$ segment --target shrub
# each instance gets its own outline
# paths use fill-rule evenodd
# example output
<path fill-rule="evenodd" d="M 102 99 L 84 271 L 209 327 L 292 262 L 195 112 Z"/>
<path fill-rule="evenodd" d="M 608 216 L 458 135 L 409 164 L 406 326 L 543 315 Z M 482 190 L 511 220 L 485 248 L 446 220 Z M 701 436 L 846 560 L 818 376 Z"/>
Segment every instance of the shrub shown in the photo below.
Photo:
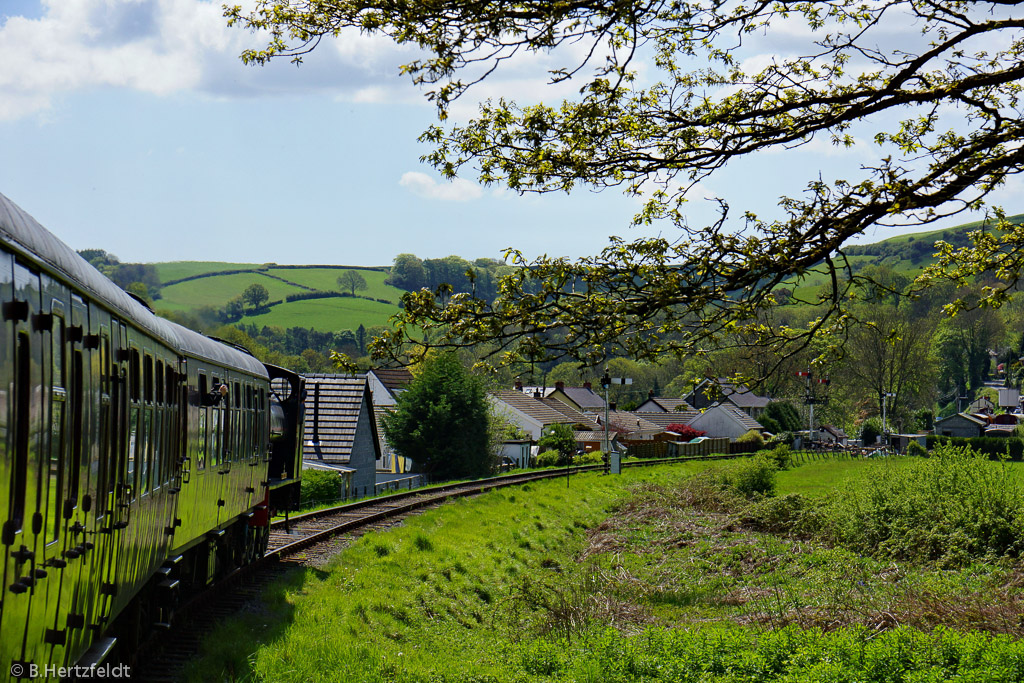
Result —
<path fill-rule="evenodd" d="M 698 430 L 688 425 L 683 424 L 673 423 L 666 428 L 666 431 L 672 432 L 680 435 L 681 438 L 688 441 L 706 435 L 705 431 Z"/>
<path fill-rule="evenodd" d="M 986 555 L 1017 557 L 1024 548 L 1023 494 L 1005 463 L 991 462 L 988 458 L 969 449 L 943 444 L 934 450 L 931 458 L 916 460 L 899 467 L 880 465 L 865 479 L 853 482 L 844 490 L 830 496 L 824 503 L 821 534 L 827 540 L 854 550 L 886 558 L 936 562 L 942 566 L 959 566 Z"/>
<path fill-rule="evenodd" d="M 536 467 L 550 467 L 558 465 L 562 458 L 562 454 L 555 450 L 551 450 L 540 453 L 536 458 Z"/>
<path fill-rule="evenodd" d="M 863 445 L 870 445 L 876 443 L 878 437 L 882 432 L 882 427 L 880 419 L 876 417 L 872 417 L 865 421 L 861 426 L 860 438 Z"/>
<path fill-rule="evenodd" d="M 313 505 L 337 501 L 340 497 L 341 485 L 341 479 L 336 472 L 307 469 L 302 472 L 300 495 L 300 507 L 308 507 Z"/>
<path fill-rule="evenodd" d="M 600 464 L 603 460 L 603 452 L 595 450 L 590 452 L 577 455 L 573 458 L 573 464 L 578 465 Z"/>
<path fill-rule="evenodd" d="M 929 453 L 926 447 L 922 445 L 917 441 L 912 441 L 908 444 L 907 451 L 907 456 L 923 457 L 927 457 Z"/>
<path fill-rule="evenodd" d="M 538 442 L 538 447 L 547 451 L 557 451 L 562 456 L 559 464 L 565 464 L 576 450 L 576 443 L 574 433 L 572 427 L 568 425 L 555 423 L 545 427 L 542 435 Z"/>
<path fill-rule="evenodd" d="M 762 451 L 758 454 L 762 454 L 770 460 L 774 462 L 776 466 L 779 470 L 789 470 L 793 463 L 793 458 L 790 446 L 786 443 L 780 443 L 770 450 Z"/>
<path fill-rule="evenodd" d="M 774 462 L 759 454 L 751 458 L 742 460 L 723 470 L 720 476 L 720 480 L 723 485 L 748 498 L 773 495 L 775 491 L 775 476 L 777 468 Z"/>
<path fill-rule="evenodd" d="M 753 444 L 759 447 L 764 446 L 764 439 L 759 430 L 751 429 L 736 439 L 736 443 L 747 444 Z"/>

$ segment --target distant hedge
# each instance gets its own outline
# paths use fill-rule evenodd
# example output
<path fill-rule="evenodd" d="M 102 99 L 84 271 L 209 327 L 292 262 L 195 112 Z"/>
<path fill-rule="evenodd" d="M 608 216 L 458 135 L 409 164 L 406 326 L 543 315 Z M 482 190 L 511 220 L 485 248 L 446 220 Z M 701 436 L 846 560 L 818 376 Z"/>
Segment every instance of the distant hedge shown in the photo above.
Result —
<path fill-rule="evenodd" d="M 950 437 L 934 435 L 927 435 L 927 446 L 930 451 L 939 444 L 948 443 L 958 447 L 967 446 L 978 452 L 994 458 L 1003 457 L 1009 452 L 1010 459 L 1016 461 L 1024 460 L 1024 439 L 1016 437 Z"/>

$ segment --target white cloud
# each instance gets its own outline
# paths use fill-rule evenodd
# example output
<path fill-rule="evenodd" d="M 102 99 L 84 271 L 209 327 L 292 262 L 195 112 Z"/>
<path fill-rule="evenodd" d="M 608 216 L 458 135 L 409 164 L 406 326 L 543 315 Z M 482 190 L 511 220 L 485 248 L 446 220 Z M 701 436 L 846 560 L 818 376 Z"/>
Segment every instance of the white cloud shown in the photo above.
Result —
<path fill-rule="evenodd" d="M 456 179 L 449 183 L 439 183 L 429 176 L 420 172 L 406 172 L 401 177 L 399 185 L 409 190 L 414 194 L 422 198 L 446 201 L 468 201 L 480 198 L 483 192 L 480 186 L 464 179 Z"/>

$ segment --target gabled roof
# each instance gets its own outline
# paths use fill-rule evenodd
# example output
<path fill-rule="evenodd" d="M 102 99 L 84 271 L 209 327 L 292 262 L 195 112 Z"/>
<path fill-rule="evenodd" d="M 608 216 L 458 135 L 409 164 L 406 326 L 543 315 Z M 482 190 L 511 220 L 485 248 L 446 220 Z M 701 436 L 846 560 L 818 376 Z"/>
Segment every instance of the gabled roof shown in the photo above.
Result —
<path fill-rule="evenodd" d="M 605 435 L 605 431 L 575 431 L 574 434 L 575 441 L 579 443 L 588 442 L 603 442 Z M 609 441 L 614 441 L 618 438 L 618 433 L 613 431 L 609 431 L 608 434 Z"/>
<path fill-rule="evenodd" d="M 660 433 L 665 431 L 663 427 L 644 418 L 635 413 L 624 411 L 609 411 L 608 416 L 608 420 L 611 426 L 624 430 L 630 433 L 645 431 L 650 431 Z M 597 416 L 603 420 L 603 413 Z"/>
<path fill-rule="evenodd" d="M 582 409 L 603 409 L 605 405 L 603 398 L 591 389 L 584 387 L 565 387 L 560 390 Z"/>
<path fill-rule="evenodd" d="M 414 379 L 412 374 L 407 368 L 378 368 L 370 371 L 381 383 L 387 390 L 393 394 L 397 390 L 403 390 Z"/>
<path fill-rule="evenodd" d="M 763 430 L 764 428 L 759 422 L 728 401 L 725 401 L 715 404 L 706 409 L 701 415 L 704 415 L 716 410 L 720 411 L 727 415 L 746 430 Z"/>
<path fill-rule="evenodd" d="M 491 393 L 495 398 L 523 414 L 533 419 L 542 425 L 557 424 L 571 424 L 576 421 L 541 401 L 516 390 L 501 390 Z"/>
<path fill-rule="evenodd" d="M 540 400 L 545 405 L 557 411 L 575 423 L 582 424 L 597 424 L 593 414 L 588 415 L 578 411 L 554 397 L 551 396 Z"/>
<path fill-rule="evenodd" d="M 694 395 L 700 392 L 706 392 L 710 384 L 716 384 L 720 394 L 720 399 L 730 401 L 740 408 L 765 408 L 772 399 L 754 394 L 749 388 L 734 383 L 724 378 L 704 379 L 684 398 L 692 404 Z M 715 398 L 713 391 L 710 398 Z"/>
<path fill-rule="evenodd" d="M 634 411 L 634 414 L 663 428 L 673 424 L 687 424 L 701 413 L 699 410 L 689 410 L 674 412 L 656 412 Z"/>
<path fill-rule="evenodd" d="M 304 402 L 305 420 L 303 452 L 303 459 L 339 463 L 348 462 L 356 439 L 360 414 L 366 409 L 373 432 L 362 437 L 372 439 L 378 458 L 381 452 L 376 437 L 376 421 L 371 408 L 367 379 L 361 375 L 337 375 L 317 373 L 306 375 L 306 398 Z"/>
<path fill-rule="evenodd" d="M 953 413 L 955 414 L 934 420 L 934 424 L 938 425 L 938 424 L 958 418 L 962 418 L 979 426 L 988 426 L 988 421 L 972 415 L 964 413 Z"/>
<path fill-rule="evenodd" d="M 645 403 L 652 403 L 660 408 L 665 412 L 679 412 L 692 410 L 692 406 L 683 399 L 679 398 L 657 397 L 649 397 Z"/>

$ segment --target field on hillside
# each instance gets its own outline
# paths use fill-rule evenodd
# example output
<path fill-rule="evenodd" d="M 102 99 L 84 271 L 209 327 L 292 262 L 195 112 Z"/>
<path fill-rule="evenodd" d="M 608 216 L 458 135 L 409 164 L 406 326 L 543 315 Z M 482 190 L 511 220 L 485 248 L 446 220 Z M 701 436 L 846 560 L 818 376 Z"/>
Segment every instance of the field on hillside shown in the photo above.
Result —
<path fill-rule="evenodd" d="M 882 546 L 865 555 L 796 530 L 800 511 L 835 509 L 835 522 L 845 524 L 839 507 L 870 500 L 888 510 L 894 529 L 941 491 L 942 509 L 965 510 L 998 525 L 998 500 L 1017 508 L 1020 496 L 1005 488 L 1007 472 L 1018 482 L 1021 466 L 958 458 L 813 461 L 772 477 L 773 495 L 740 494 L 749 482 L 766 485 L 764 461 L 674 465 L 628 470 L 620 477 L 592 474 L 505 489 L 443 505 L 386 532 L 366 534 L 319 569 L 297 570 L 267 591 L 264 602 L 222 626 L 207 642 L 206 656 L 191 667 L 190 680 L 478 682 L 789 681 L 1018 681 L 1024 679 L 1023 569 L 1012 556 L 981 555 L 944 566 L 925 561 L 887 559 Z M 916 478 L 921 487 L 894 499 L 874 493 Z M 861 507 L 851 519 L 870 525 L 878 513 Z M 982 531 L 960 522 L 956 528 L 967 538 Z M 930 530 L 924 519 L 900 533 Z M 768 530 L 788 519 L 790 532 Z M 988 500 L 970 501 L 984 489 Z"/>
<path fill-rule="evenodd" d="M 201 274 L 218 272 L 226 270 L 255 269 L 259 264 L 230 263 L 226 262 L 177 261 L 176 261 L 174 262 L 165 262 L 152 264 L 156 269 L 161 283 Z"/>
<path fill-rule="evenodd" d="M 204 306 L 221 308 L 230 300 L 242 294 L 247 287 L 255 283 L 261 284 L 267 289 L 271 301 L 283 300 L 287 295 L 301 293 L 305 290 L 258 273 L 239 273 L 191 280 L 161 288 L 161 299 L 155 302 L 156 308 L 183 311 Z"/>
<path fill-rule="evenodd" d="M 254 272 L 211 275 L 166 286 L 161 289 L 161 298 L 155 302 L 155 309 L 184 312 L 205 306 L 221 308 L 252 284 L 257 283 L 266 287 L 271 301 L 282 301 L 263 314 L 245 317 L 242 322 L 288 328 L 297 326 L 326 331 L 334 331 L 386 324 L 389 317 L 399 311 L 397 304 L 404 291 L 383 283 L 388 274 L 385 269 L 355 269 L 367 281 L 368 289 L 356 291 L 357 296 L 386 300 L 391 304 L 355 298 L 335 298 L 289 302 L 283 301 L 289 295 L 305 293 L 315 290 L 341 292 L 336 279 L 350 267 L 286 268 L 277 267 L 258 272 L 262 265 L 219 262 L 170 262 L 154 264 L 162 281 L 228 270 L 250 269 Z"/>
<path fill-rule="evenodd" d="M 343 266 L 333 268 L 305 268 L 287 269 L 271 268 L 267 272 L 289 281 L 322 291 L 342 291 L 336 281 L 345 271 L 350 269 Z M 375 299 L 386 299 L 396 304 L 405 291 L 383 283 L 388 274 L 384 271 L 359 269 L 355 270 L 367 281 L 368 288 L 364 290 L 357 290 L 356 294 L 360 296 L 368 296 Z"/>
<path fill-rule="evenodd" d="M 386 325 L 389 317 L 399 311 L 397 306 L 351 297 L 304 300 L 281 304 L 272 308 L 268 313 L 252 316 L 245 316 L 241 322 L 248 324 L 278 326 L 285 328 L 294 327 L 302 327 L 325 331 L 356 330 L 360 324 L 367 328 L 377 325 Z"/>

